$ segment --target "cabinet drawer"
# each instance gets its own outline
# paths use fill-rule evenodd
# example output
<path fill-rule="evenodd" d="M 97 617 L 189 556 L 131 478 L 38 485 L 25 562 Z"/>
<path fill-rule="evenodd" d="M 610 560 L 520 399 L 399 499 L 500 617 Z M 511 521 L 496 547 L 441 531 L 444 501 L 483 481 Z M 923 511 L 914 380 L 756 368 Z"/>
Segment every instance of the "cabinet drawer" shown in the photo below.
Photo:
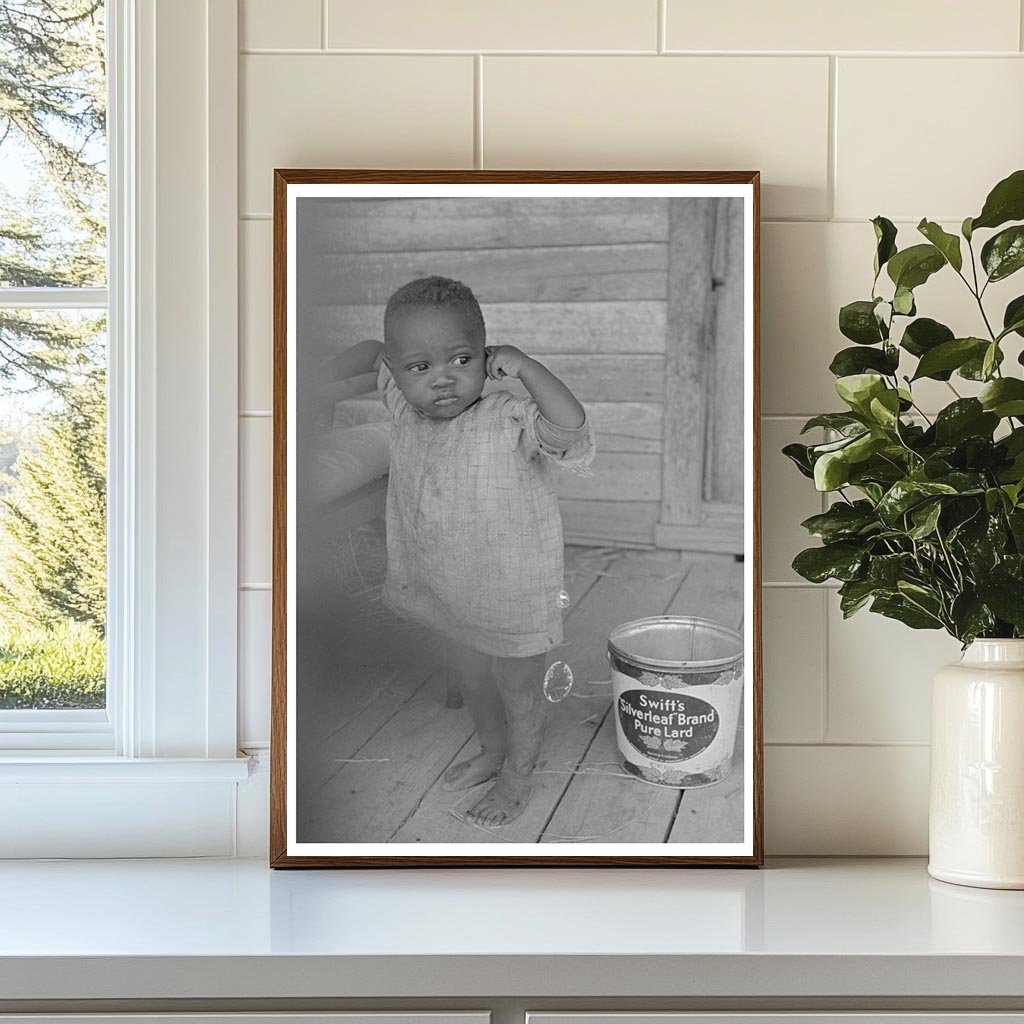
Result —
<path fill-rule="evenodd" d="M 0 1024 L 490 1024 L 490 1012 L 441 1011 L 421 1012 L 386 1012 L 357 1011 L 329 1013 L 293 1013 L 281 1012 L 233 1014 L 229 1013 L 105 1014 L 84 1014 L 0 1015 Z"/>
<path fill-rule="evenodd" d="M 790 1012 L 775 1013 L 692 1013 L 660 1012 L 638 1013 L 619 1012 L 599 1013 L 564 1013 L 532 1012 L 527 1014 L 527 1024 L 1024 1024 L 1024 1014 L 1013 1012 L 947 1012 L 935 1011 L 924 1013 L 911 1012 L 899 1013 L 877 1012 Z"/>

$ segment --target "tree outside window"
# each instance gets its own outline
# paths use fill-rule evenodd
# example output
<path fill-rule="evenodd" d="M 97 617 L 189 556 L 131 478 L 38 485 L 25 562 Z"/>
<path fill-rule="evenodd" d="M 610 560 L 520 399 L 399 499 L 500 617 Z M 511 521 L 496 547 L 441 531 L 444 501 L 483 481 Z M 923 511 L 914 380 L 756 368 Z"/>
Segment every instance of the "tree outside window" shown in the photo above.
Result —
<path fill-rule="evenodd" d="M 105 32 L 103 0 L 0 0 L 0 708 L 91 708 L 105 705 L 106 555 L 106 237 L 107 209 Z"/>

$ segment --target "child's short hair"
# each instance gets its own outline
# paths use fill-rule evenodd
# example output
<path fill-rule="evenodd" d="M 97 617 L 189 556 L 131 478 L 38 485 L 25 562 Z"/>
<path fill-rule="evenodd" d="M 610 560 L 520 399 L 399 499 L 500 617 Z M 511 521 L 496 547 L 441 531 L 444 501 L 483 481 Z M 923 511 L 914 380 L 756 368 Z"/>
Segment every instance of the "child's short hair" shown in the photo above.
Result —
<path fill-rule="evenodd" d="M 476 340 L 484 344 L 486 333 L 484 319 L 479 303 L 468 286 L 461 282 L 441 276 L 434 275 L 411 281 L 396 290 L 388 299 L 384 316 L 384 336 L 387 343 L 390 326 L 397 315 L 404 309 L 426 307 L 449 309 L 458 313 Z"/>

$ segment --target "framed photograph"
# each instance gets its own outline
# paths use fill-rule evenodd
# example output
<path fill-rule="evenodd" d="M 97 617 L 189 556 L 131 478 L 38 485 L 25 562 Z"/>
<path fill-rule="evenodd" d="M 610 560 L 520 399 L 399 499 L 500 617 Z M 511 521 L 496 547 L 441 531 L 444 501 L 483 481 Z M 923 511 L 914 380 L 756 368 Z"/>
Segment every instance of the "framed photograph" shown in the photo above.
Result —
<path fill-rule="evenodd" d="M 758 409 L 758 172 L 596 172 L 306 170 L 274 172 L 274 419 L 271 865 L 275 867 L 445 865 L 759 865 L 763 862 Z"/>

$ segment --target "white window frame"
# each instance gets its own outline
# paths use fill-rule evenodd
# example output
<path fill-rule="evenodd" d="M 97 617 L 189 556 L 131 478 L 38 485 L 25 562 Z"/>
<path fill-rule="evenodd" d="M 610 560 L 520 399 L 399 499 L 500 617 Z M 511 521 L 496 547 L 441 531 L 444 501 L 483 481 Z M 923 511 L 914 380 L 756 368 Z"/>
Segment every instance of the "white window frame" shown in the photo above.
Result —
<path fill-rule="evenodd" d="M 235 790 L 248 773 L 247 761 L 237 756 L 238 459 L 237 288 L 237 0 L 107 0 L 110 198 L 108 288 L 90 290 L 95 306 L 109 309 L 108 549 L 108 711 L 3 712 L 0 720 L 0 856 L 111 856 L 233 853 Z M 81 308 L 82 289 L 54 301 Z M 4 305 L 15 302 L 13 289 L 5 293 Z M 16 301 L 46 298 L 22 293 Z"/>

